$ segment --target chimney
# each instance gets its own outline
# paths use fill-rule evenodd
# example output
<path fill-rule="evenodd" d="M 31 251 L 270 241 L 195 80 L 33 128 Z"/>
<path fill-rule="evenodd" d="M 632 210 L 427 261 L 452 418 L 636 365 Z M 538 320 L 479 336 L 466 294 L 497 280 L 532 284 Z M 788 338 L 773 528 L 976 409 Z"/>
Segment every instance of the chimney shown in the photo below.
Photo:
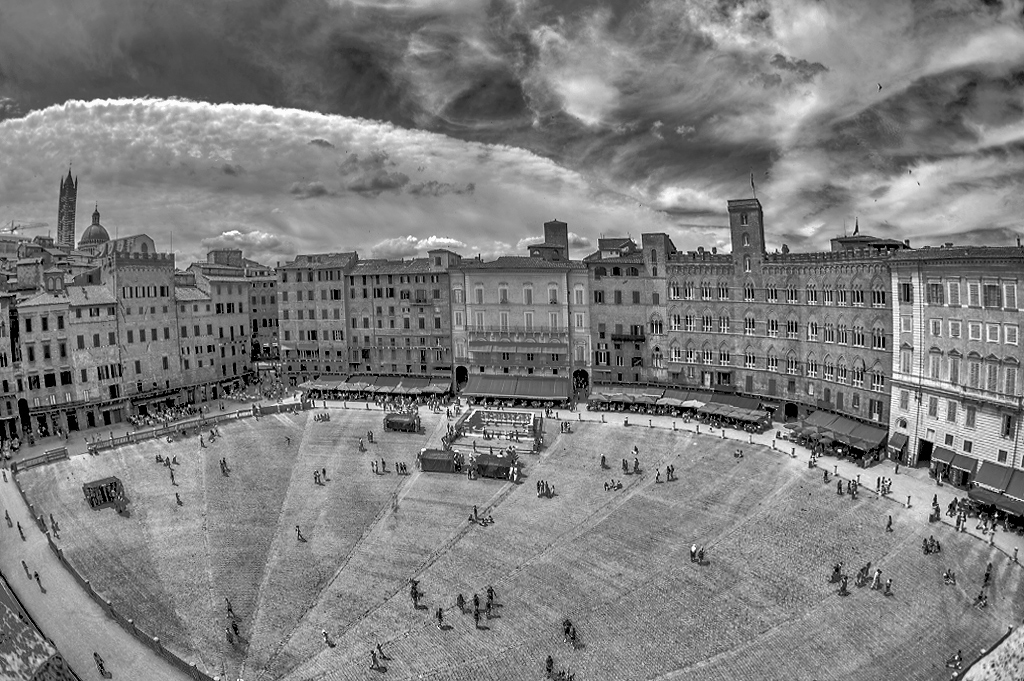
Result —
<path fill-rule="evenodd" d="M 905 239 L 904 242 L 905 246 L 910 247 L 910 241 L 909 239 Z"/>

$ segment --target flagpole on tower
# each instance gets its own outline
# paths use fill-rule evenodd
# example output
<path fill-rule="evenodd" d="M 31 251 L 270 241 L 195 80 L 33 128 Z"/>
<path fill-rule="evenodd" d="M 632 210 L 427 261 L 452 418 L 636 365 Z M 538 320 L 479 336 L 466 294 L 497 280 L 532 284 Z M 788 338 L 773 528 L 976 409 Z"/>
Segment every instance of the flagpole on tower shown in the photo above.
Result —
<path fill-rule="evenodd" d="M 750 181 L 752 192 L 753 198 L 756 199 L 756 189 L 754 179 L 754 175 L 752 171 L 751 170 L 750 177 Z"/>

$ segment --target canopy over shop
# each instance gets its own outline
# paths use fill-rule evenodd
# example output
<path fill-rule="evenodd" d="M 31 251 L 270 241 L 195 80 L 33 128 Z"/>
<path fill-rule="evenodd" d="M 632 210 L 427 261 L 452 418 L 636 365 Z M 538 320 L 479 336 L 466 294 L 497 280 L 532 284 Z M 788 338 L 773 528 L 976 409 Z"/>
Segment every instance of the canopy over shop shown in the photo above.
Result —
<path fill-rule="evenodd" d="M 482 374 L 470 376 L 466 386 L 462 391 L 462 396 L 474 398 L 514 399 L 534 401 L 555 402 L 568 401 L 572 389 L 568 377 L 547 376 L 530 376 L 488 375 Z"/>
<path fill-rule="evenodd" d="M 627 405 L 636 404 L 680 408 L 699 409 L 714 404 L 712 411 L 723 407 L 743 410 L 729 418 L 738 418 L 742 415 L 751 416 L 751 420 L 760 421 L 766 416 L 761 402 L 757 399 L 734 394 L 708 391 L 690 391 L 662 386 L 613 385 L 597 385 L 589 398 L 589 403 Z M 746 412 L 757 412 L 756 419 Z M 721 414 L 734 413 L 726 409 Z"/>
<path fill-rule="evenodd" d="M 1008 514 L 1024 518 L 1024 471 L 1013 469 L 990 462 L 983 462 L 975 478 L 975 485 L 967 492 L 970 498 L 981 503 L 988 504 Z"/>
<path fill-rule="evenodd" d="M 864 424 L 842 416 L 822 411 L 816 411 L 803 420 L 798 431 L 808 435 L 816 434 L 819 440 L 826 444 L 834 442 L 865 452 L 869 452 L 876 449 L 886 441 L 888 434 L 886 429 Z"/>

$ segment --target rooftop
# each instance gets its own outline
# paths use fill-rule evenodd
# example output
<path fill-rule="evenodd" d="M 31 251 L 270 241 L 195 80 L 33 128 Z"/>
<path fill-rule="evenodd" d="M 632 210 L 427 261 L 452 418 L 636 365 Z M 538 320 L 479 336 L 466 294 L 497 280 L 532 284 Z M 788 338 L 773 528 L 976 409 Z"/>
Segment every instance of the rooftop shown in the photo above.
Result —
<path fill-rule="evenodd" d="M 580 261 L 550 261 L 535 257 L 523 256 L 502 256 L 492 261 L 464 260 L 459 264 L 458 269 L 492 269 L 496 270 L 509 269 L 519 269 L 523 270 L 538 269 L 565 270 L 574 269 L 580 270 L 587 268 L 586 264 Z"/>
<path fill-rule="evenodd" d="M 176 301 L 180 302 L 203 301 L 211 301 L 210 296 L 198 288 L 190 286 L 176 286 L 174 289 L 174 296 Z"/>
<path fill-rule="evenodd" d="M 429 272 L 431 268 L 429 258 L 415 258 L 408 260 L 392 260 L 384 259 L 360 260 L 348 274 L 353 275 L 360 275 L 374 273 L 416 273 Z"/>
<path fill-rule="evenodd" d="M 358 257 L 357 252 L 311 254 L 305 254 L 297 255 L 293 261 L 284 264 L 280 267 L 289 269 L 296 268 L 329 267 L 345 267 Z"/>

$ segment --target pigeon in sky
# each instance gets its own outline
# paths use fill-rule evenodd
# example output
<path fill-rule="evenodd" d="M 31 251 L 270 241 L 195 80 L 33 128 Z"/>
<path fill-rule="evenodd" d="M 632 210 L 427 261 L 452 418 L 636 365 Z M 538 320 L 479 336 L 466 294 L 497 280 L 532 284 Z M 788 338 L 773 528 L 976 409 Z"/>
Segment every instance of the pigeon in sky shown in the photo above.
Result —
<path fill-rule="evenodd" d="M 878 82 L 877 86 L 879 93 L 883 88 L 883 86 L 879 83 Z"/>

